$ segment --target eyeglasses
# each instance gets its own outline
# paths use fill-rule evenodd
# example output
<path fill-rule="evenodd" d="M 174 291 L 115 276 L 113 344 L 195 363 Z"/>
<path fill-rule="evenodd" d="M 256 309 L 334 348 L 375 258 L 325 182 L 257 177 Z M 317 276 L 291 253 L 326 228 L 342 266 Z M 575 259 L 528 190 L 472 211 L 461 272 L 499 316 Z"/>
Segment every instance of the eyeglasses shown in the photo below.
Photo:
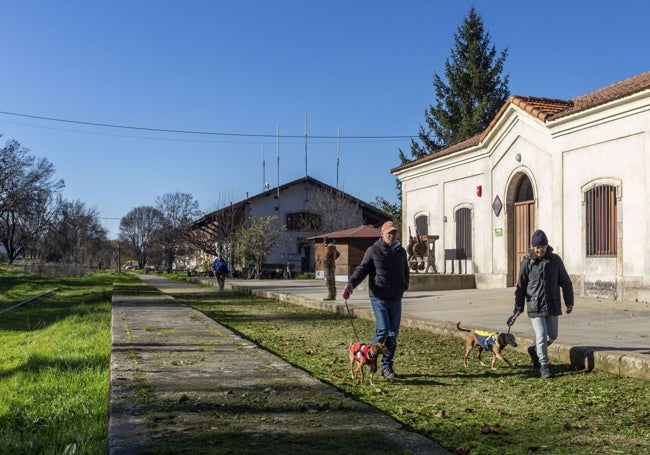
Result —
<path fill-rule="evenodd" d="M 537 250 L 544 251 L 548 248 L 548 245 L 540 245 L 538 246 L 534 246 L 533 248 Z"/>

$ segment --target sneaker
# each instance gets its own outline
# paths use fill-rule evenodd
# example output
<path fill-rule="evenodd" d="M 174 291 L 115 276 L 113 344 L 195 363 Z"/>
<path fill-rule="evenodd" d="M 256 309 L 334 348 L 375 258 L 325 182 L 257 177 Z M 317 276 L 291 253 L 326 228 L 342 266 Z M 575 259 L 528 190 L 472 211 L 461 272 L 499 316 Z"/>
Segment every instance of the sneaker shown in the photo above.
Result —
<path fill-rule="evenodd" d="M 382 374 L 386 380 L 391 381 L 397 379 L 399 379 L 398 375 L 393 371 L 392 367 L 386 367 L 382 369 Z"/>
<path fill-rule="evenodd" d="M 539 369 L 541 368 L 541 366 L 538 355 L 537 356 L 536 347 L 534 346 L 529 346 L 527 351 L 528 351 L 529 356 L 531 357 L 534 368 Z"/>
<path fill-rule="evenodd" d="M 549 365 L 544 365 L 540 367 L 540 374 L 541 378 L 545 378 L 543 379 L 549 378 L 552 376 Z"/>

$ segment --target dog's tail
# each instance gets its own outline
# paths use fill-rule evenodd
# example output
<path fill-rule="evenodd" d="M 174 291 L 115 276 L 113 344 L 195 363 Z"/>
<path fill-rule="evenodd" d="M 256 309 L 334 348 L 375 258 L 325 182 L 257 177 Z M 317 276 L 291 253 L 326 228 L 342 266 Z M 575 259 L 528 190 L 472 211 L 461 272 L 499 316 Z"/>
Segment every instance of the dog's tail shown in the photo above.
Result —
<path fill-rule="evenodd" d="M 460 326 L 460 322 L 461 321 L 457 322 L 456 326 L 458 330 L 466 332 L 471 332 L 471 330 L 463 328 Z"/>

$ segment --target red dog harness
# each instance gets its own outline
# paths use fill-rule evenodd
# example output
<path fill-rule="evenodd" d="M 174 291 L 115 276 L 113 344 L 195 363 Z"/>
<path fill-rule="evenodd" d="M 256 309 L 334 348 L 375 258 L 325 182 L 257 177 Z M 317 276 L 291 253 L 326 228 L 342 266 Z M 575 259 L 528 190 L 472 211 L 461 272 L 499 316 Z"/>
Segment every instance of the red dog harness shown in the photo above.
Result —
<path fill-rule="evenodd" d="M 363 343 L 353 343 L 349 348 L 355 357 L 359 360 L 363 359 L 364 363 L 370 365 L 374 365 L 377 361 L 377 357 L 373 356 L 373 354 L 370 350 L 370 346 Z"/>

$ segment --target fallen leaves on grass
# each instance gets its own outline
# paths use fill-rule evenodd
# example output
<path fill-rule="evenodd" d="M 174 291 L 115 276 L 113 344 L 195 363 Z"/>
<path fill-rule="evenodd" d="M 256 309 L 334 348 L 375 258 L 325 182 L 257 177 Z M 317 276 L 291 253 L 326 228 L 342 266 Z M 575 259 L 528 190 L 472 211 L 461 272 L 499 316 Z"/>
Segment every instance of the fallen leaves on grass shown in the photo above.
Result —
<path fill-rule="evenodd" d="M 486 424 L 484 424 L 480 430 L 482 434 L 500 434 L 501 432 L 501 428 L 499 424 L 492 425 Z"/>

